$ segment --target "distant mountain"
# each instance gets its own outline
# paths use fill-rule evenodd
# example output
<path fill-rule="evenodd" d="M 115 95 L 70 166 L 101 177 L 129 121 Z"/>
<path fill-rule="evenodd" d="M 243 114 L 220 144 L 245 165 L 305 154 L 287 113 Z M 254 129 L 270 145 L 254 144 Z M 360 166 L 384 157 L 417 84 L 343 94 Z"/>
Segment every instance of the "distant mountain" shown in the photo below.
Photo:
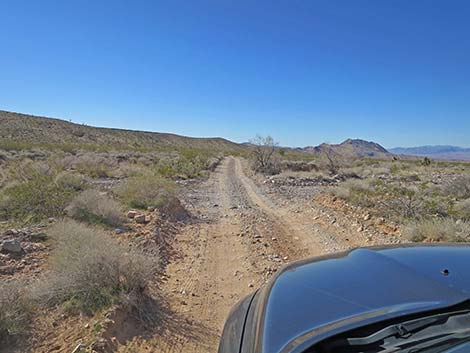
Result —
<path fill-rule="evenodd" d="M 361 158 L 365 157 L 376 158 L 390 158 L 393 156 L 386 149 L 377 143 L 358 139 L 348 139 L 339 144 L 328 144 L 324 143 L 316 147 L 311 146 L 300 149 L 308 153 L 318 154 L 329 153 L 335 154 L 345 158 Z"/>
<path fill-rule="evenodd" d="M 388 149 L 392 153 L 406 155 L 410 155 L 433 158 L 438 159 L 461 160 L 470 160 L 470 148 L 464 148 L 456 146 L 448 145 L 427 145 L 429 146 L 407 147 L 409 148 L 399 147 Z"/>

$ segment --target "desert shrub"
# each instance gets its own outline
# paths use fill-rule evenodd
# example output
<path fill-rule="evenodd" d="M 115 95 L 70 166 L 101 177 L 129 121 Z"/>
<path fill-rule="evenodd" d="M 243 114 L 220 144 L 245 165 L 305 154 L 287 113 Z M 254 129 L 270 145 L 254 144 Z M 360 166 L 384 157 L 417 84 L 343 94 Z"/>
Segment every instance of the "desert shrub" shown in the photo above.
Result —
<path fill-rule="evenodd" d="M 444 219 L 429 219 L 413 223 L 406 228 L 405 233 L 408 239 L 418 242 L 421 241 L 434 241 L 457 242 L 468 241 L 470 238 L 470 223 L 466 222 L 456 222 L 449 218 Z"/>
<path fill-rule="evenodd" d="M 74 190 L 58 183 L 52 177 L 36 174 L 34 177 L 27 181 L 5 188 L 0 198 L 0 219 L 13 219 L 24 223 L 37 221 L 49 217 L 58 216 L 63 214 L 64 209 L 74 195 Z"/>
<path fill-rule="evenodd" d="M 314 163 L 306 161 L 293 161 L 285 160 L 281 162 L 281 168 L 285 170 L 296 171 L 303 171 L 307 172 L 314 171 L 319 171 L 319 167 Z"/>
<path fill-rule="evenodd" d="M 416 185 L 407 185 L 401 182 L 385 181 L 374 179 L 348 179 L 337 187 L 331 189 L 331 193 L 348 201 L 358 206 L 374 208 L 380 215 L 390 217 L 400 221 L 404 219 L 420 219 L 429 217 L 430 215 L 437 216 L 446 217 L 452 212 L 451 203 L 448 197 L 442 196 L 438 188 L 424 183 L 420 183 Z"/>
<path fill-rule="evenodd" d="M 468 199 L 462 200 L 457 202 L 455 206 L 455 210 L 458 217 L 462 219 L 469 220 L 470 220 L 470 198 Z"/>
<path fill-rule="evenodd" d="M 56 241 L 56 247 L 51 259 L 51 271 L 49 275 L 37 284 L 34 290 L 35 296 L 39 303 L 47 305 L 55 305 L 62 304 L 65 309 L 72 312 L 83 312 L 89 314 L 123 301 L 137 300 L 144 294 L 149 281 L 158 269 L 158 256 L 154 254 L 143 254 L 136 250 L 127 251 L 104 232 L 73 221 L 60 221 L 50 231 L 50 237 Z"/>
<path fill-rule="evenodd" d="M 100 193 L 96 190 L 89 189 L 84 191 L 75 197 L 67 209 L 68 215 L 77 220 L 93 224 L 99 223 L 115 227 L 123 225 L 124 219 L 120 204 L 106 195 Z"/>
<path fill-rule="evenodd" d="M 81 175 L 76 173 L 68 172 L 62 172 L 56 176 L 56 180 L 57 184 L 65 188 L 70 189 L 77 191 L 83 191 L 86 185 L 86 181 L 85 178 Z"/>
<path fill-rule="evenodd" d="M 23 284 L 19 282 L 9 282 L 5 283 L 0 283 L 0 344 L 12 338 L 18 337 L 27 332 L 30 317 L 32 309 L 32 302 L 31 302 Z"/>
<path fill-rule="evenodd" d="M 117 160 L 106 154 L 90 153 L 85 154 L 81 155 L 73 162 L 75 169 L 80 173 L 89 176 L 93 178 L 106 178 L 111 176 L 113 170 L 117 163 Z"/>
<path fill-rule="evenodd" d="M 348 179 L 339 186 L 336 191 L 336 195 L 345 199 L 355 204 L 363 206 L 370 206 L 372 201 L 372 196 L 375 190 L 374 187 L 374 181 L 371 179 Z"/>
<path fill-rule="evenodd" d="M 156 165 L 155 170 L 157 174 L 163 177 L 172 179 L 177 178 L 183 179 L 194 178 L 203 176 L 205 171 L 209 169 L 212 162 L 211 160 L 202 156 L 187 153 L 186 155 L 180 155 L 177 157 L 161 159 Z"/>
<path fill-rule="evenodd" d="M 115 190 L 116 195 L 126 204 L 130 207 L 144 209 L 148 207 L 159 207 L 165 204 L 175 191 L 175 185 L 174 183 L 157 176 L 136 176 L 128 179 L 122 185 L 118 186 Z"/>
<path fill-rule="evenodd" d="M 458 199 L 466 199 L 470 198 L 470 175 L 464 175 L 466 176 L 461 176 L 444 186 L 443 190 L 445 194 Z"/>
<path fill-rule="evenodd" d="M 268 175 L 274 175 L 280 173 L 281 169 L 281 162 L 280 158 L 277 153 L 278 147 L 278 143 L 270 136 L 263 137 L 259 135 L 249 141 L 252 146 L 251 161 L 252 169 L 256 172 L 262 173 Z"/>

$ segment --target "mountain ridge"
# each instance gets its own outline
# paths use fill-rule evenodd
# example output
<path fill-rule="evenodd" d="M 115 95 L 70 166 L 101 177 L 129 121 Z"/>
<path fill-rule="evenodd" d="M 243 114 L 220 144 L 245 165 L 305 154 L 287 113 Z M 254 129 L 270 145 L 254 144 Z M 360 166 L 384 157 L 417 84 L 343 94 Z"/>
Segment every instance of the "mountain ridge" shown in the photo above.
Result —
<path fill-rule="evenodd" d="M 438 159 L 461 160 L 470 160 L 470 148 L 468 148 L 450 145 L 424 145 L 426 146 L 406 147 L 397 147 L 389 149 L 389 151 L 396 154 L 416 156 L 422 157 L 426 157 Z"/>
<path fill-rule="evenodd" d="M 21 143 L 42 144 L 46 143 L 50 145 L 59 144 L 88 145 L 108 145 L 118 147 L 146 148 L 167 147 L 202 148 L 212 148 L 220 150 L 238 150 L 243 148 L 241 145 L 220 137 L 190 137 L 169 133 L 89 126 L 51 117 L 45 117 L 0 110 L 0 140 L 6 140 Z"/>

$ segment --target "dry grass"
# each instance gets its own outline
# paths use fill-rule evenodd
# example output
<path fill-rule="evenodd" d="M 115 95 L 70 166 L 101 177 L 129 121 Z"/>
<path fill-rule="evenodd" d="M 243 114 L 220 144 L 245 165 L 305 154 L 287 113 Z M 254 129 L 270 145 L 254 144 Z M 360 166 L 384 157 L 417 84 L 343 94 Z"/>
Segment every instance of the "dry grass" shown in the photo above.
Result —
<path fill-rule="evenodd" d="M 451 182 L 444 186 L 444 192 L 448 195 L 454 197 L 458 199 L 466 199 L 470 198 L 470 175 L 465 175 L 457 178 Z"/>
<path fill-rule="evenodd" d="M 95 190 L 89 189 L 84 191 L 75 197 L 67 209 L 67 214 L 78 221 L 83 221 L 92 224 L 102 224 L 117 227 L 121 226 L 125 221 L 120 204 L 106 195 Z"/>
<path fill-rule="evenodd" d="M 446 219 L 431 219 L 425 220 L 411 224 L 406 228 L 405 234 L 408 239 L 417 242 L 428 241 L 437 242 L 435 241 L 454 242 L 465 242 L 470 240 L 470 223 L 466 222 L 456 222 L 453 220 L 448 218 Z"/>
<path fill-rule="evenodd" d="M 459 218 L 466 220 L 470 220 L 470 198 L 468 199 L 462 200 L 457 202 L 455 206 L 455 209 Z"/>
<path fill-rule="evenodd" d="M 51 272 L 45 279 L 38 283 L 34 291 L 39 303 L 50 305 L 62 304 L 67 311 L 74 312 L 82 312 L 90 314 L 116 303 L 124 302 L 128 303 L 134 299 L 137 304 L 145 292 L 148 284 L 158 269 L 158 256 L 127 250 L 121 246 L 104 232 L 72 221 L 61 221 L 50 230 L 50 235 L 56 242 L 56 247 L 51 262 Z"/>
<path fill-rule="evenodd" d="M 0 344 L 21 336 L 27 332 L 29 325 L 29 321 L 32 311 L 32 306 L 23 283 L 15 282 L 8 282 L 6 283 L 0 283 Z"/>
<path fill-rule="evenodd" d="M 66 171 L 63 171 L 57 175 L 55 179 L 56 183 L 65 189 L 71 189 L 75 191 L 83 191 L 86 185 L 86 181 L 84 177 L 80 174 L 70 172 Z"/>

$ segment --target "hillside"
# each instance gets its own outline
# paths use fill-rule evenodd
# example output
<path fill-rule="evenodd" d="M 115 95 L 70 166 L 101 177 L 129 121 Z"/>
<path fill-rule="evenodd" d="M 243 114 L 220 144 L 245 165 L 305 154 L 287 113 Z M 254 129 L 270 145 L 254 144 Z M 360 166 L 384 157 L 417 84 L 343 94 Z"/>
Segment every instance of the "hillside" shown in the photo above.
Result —
<path fill-rule="evenodd" d="M 312 147 L 311 146 L 301 149 L 307 153 L 320 154 L 327 152 L 339 155 L 345 158 L 361 158 L 365 157 L 378 158 L 390 158 L 392 154 L 380 145 L 374 142 L 371 142 L 359 139 L 348 139 L 339 144 L 328 144 L 324 143 L 318 146 Z"/>
<path fill-rule="evenodd" d="M 437 159 L 460 160 L 470 160 L 470 148 L 464 148 L 456 146 L 446 145 L 436 145 L 432 146 L 425 146 L 411 147 L 407 148 L 399 147 L 393 148 L 388 151 L 398 154 L 419 156 L 424 157 L 428 157 Z"/>
<path fill-rule="evenodd" d="M 193 148 L 208 149 L 224 151 L 241 150 L 242 146 L 222 138 L 193 138 L 167 133 L 162 133 L 87 126 L 53 118 L 49 118 L 4 111 L 0 110 L 0 141 L 12 141 L 23 144 L 38 145 L 56 145 L 65 144 L 76 145 L 109 146 L 119 148 L 176 148 Z"/>

